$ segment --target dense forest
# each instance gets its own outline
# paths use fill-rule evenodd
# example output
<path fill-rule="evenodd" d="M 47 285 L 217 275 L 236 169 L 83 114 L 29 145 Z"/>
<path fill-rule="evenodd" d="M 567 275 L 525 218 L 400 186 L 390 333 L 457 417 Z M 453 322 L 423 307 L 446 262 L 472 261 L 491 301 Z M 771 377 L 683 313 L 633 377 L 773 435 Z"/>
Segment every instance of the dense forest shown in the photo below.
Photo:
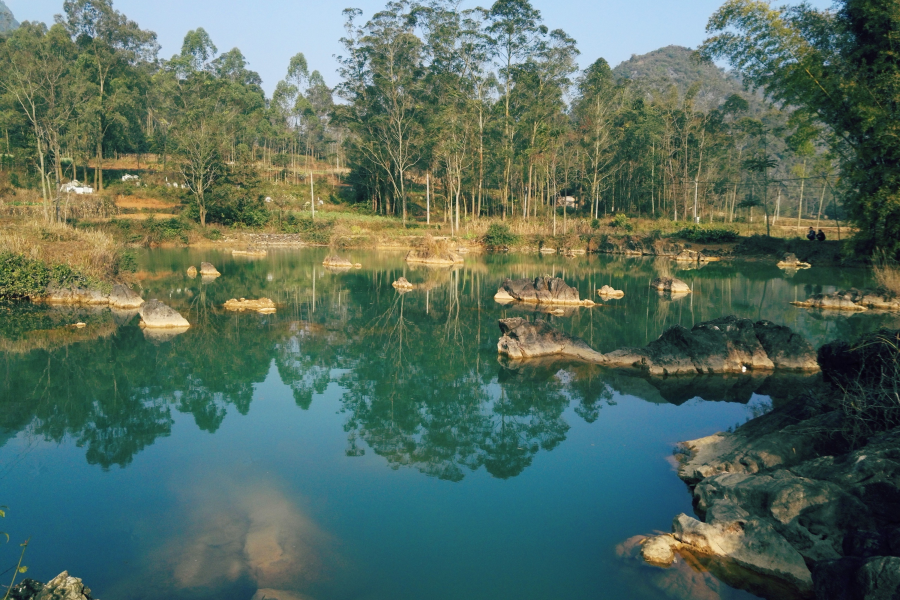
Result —
<path fill-rule="evenodd" d="M 897 247 L 897 162 L 889 159 L 894 99 L 886 79 L 896 63 L 885 50 L 898 23 L 884 12 L 887 2 L 848 0 L 831 12 L 803 6 L 780 10 L 745 0 L 730 0 L 709 21 L 710 38 L 698 52 L 671 46 L 611 68 L 601 57 L 579 72 L 576 40 L 547 24 L 527 0 L 498 0 L 488 9 L 461 10 L 449 0 L 393 1 L 368 19 L 357 8 L 344 11 L 346 26 L 339 63 L 340 82 L 332 89 L 298 52 L 269 99 L 239 48 L 220 53 L 203 28 L 187 32 L 180 54 L 161 59 L 156 36 L 114 9 L 111 0 L 66 0 L 54 25 L 25 22 L 0 38 L 0 123 L 4 168 L 28 172 L 11 183 L 39 187 L 48 221 L 61 184 L 73 179 L 90 180 L 97 191 L 104 188 L 104 160 L 123 152 L 153 159 L 184 181 L 191 193 L 190 216 L 198 220 L 265 222 L 262 185 L 313 183 L 312 161 L 325 160 L 345 177 L 344 200 L 406 221 L 439 219 L 457 230 L 461 222 L 491 216 L 548 222 L 560 212 L 593 220 L 614 212 L 680 221 L 731 222 L 756 217 L 768 225 L 802 216 L 844 219 L 844 208 L 860 227 L 866 250 Z M 737 70 L 726 73 L 709 60 L 726 58 Z"/>

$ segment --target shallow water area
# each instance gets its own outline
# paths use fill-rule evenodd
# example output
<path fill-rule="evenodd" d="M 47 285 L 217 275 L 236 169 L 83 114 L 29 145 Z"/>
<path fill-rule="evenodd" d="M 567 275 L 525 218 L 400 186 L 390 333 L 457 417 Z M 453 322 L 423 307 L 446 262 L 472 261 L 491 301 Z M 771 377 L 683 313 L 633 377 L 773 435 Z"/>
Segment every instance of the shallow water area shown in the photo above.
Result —
<path fill-rule="evenodd" d="M 326 249 L 271 250 L 266 258 L 237 257 L 217 250 L 150 250 L 140 256 L 142 297 L 163 300 L 191 321 L 189 330 L 160 336 L 140 328 L 134 312 L 13 305 L 0 306 L 0 353 L 5 368 L 0 389 L 0 504 L 10 507 L 2 526 L 16 543 L 28 538 L 28 576 L 45 582 L 64 569 L 83 579 L 101 599 L 446 599 L 749 598 L 753 595 L 727 586 L 701 570 L 663 571 L 622 556 L 625 542 L 634 535 L 669 529 L 676 513 L 692 513 L 689 491 L 673 472 L 672 445 L 732 427 L 801 391 L 804 378 L 753 376 L 656 380 L 558 360 L 506 366 L 497 359 L 498 318 L 518 315 L 544 318 L 602 351 L 647 344 L 674 323 L 686 326 L 729 314 L 786 324 L 818 346 L 834 338 L 849 339 L 882 326 L 900 328 L 900 318 L 889 314 L 831 314 L 795 308 L 788 303 L 817 292 L 868 284 L 866 271 L 815 268 L 791 274 L 762 263 L 716 263 L 684 270 L 671 261 L 600 256 L 469 256 L 460 268 L 410 268 L 401 253 L 343 252 L 362 269 L 332 272 L 321 265 Z M 551 315 L 492 301 L 502 278 L 558 275 L 600 305 Z M 668 270 L 691 285 L 694 293 L 682 298 L 659 296 L 647 283 Z M 279 306 L 274 314 L 226 312 L 225 301 L 269 297 Z M 223 275 L 213 280 L 187 277 L 186 269 L 210 261 Z M 0 571 L 16 563 L 19 547 L 14 542 L 0 547 Z M 625 291 L 625 298 L 601 302 L 595 290 L 606 284 Z M 416 289 L 400 294 L 390 284 L 404 275 Z"/>

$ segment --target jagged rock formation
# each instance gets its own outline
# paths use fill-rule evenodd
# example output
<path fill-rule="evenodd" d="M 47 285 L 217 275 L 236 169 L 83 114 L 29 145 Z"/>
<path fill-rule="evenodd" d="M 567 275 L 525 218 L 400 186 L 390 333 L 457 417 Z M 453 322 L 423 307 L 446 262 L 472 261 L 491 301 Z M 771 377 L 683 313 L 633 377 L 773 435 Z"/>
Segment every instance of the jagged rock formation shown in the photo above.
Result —
<path fill-rule="evenodd" d="M 850 290 L 843 290 L 829 294 L 815 294 L 805 301 L 791 302 L 792 305 L 804 308 L 810 308 L 862 312 L 870 309 L 892 311 L 900 311 L 900 298 L 880 293 L 851 288 Z"/>
<path fill-rule="evenodd" d="M 782 260 L 777 263 L 777 267 L 787 270 L 796 270 L 810 268 L 810 264 L 799 260 L 794 253 L 786 253 L 782 259 Z"/>
<path fill-rule="evenodd" d="M 94 600 L 90 588 L 86 587 L 80 578 L 69 576 L 68 572 L 64 571 L 45 585 L 31 579 L 26 579 L 11 589 L 9 593 L 9 600 Z"/>
<path fill-rule="evenodd" d="M 577 289 L 567 285 L 562 279 L 546 275 L 532 280 L 528 279 L 504 280 L 494 297 L 495 301 L 502 303 L 519 302 L 538 304 L 593 306 L 594 302 L 590 300 L 581 300 Z"/>
<path fill-rule="evenodd" d="M 513 359 L 523 359 L 550 356 L 562 356 L 584 360 L 612 367 L 634 368 L 656 375 L 735 373 L 779 370 L 813 372 L 819 369 L 815 353 L 808 342 L 788 328 L 765 321 L 755 322 L 730 316 L 695 325 L 690 331 L 677 325 L 668 329 L 656 340 L 643 348 L 623 348 L 607 354 L 602 354 L 593 350 L 584 342 L 554 329 L 544 321 L 529 322 L 519 317 L 499 320 L 502 335 L 498 343 L 498 353 Z"/>
<path fill-rule="evenodd" d="M 672 533 L 641 539 L 642 555 L 653 564 L 671 564 L 676 554 L 711 557 L 720 565 L 734 565 L 771 581 L 771 590 L 781 586 L 789 592 L 769 593 L 765 597 L 813 597 L 825 600 L 887 599 L 900 597 L 900 420 L 891 417 L 891 405 L 862 417 L 853 411 L 868 392 L 896 382 L 900 368 L 900 331 L 883 331 L 865 336 L 853 344 L 834 342 L 820 349 L 819 359 L 824 377 L 844 387 L 848 381 L 860 384 L 848 406 L 843 389 L 822 384 L 806 395 L 744 425 L 732 433 L 721 433 L 681 444 L 679 476 L 692 487 L 696 518 L 683 514 L 674 518 Z M 866 428 L 860 429 L 859 418 L 869 419 Z"/>

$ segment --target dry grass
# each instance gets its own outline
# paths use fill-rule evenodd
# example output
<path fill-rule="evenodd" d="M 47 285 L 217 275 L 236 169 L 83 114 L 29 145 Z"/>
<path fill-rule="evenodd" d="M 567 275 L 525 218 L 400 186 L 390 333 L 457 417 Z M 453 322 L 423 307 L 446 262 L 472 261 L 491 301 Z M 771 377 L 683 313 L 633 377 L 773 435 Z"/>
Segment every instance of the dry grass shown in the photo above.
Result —
<path fill-rule="evenodd" d="M 895 296 L 900 296 L 900 266 L 897 262 L 882 251 L 873 258 L 873 273 L 880 291 L 888 293 Z"/>
<path fill-rule="evenodd" d="M 0 253 L 7 252 L 24 255 L 29 258 L 41 260 L 50 265 L 57 264 L 66 264 L 80 271 L 87 276 L 101 281 L 110 279 L 114 275 L 118 257 L 118 246 L 112 237 L 103 231 L 91 230 L 79 230 L 65 224 L 55 223 L 46 223 L 37 219 L 18 219 L 4 221 L 0 227 Z"/>

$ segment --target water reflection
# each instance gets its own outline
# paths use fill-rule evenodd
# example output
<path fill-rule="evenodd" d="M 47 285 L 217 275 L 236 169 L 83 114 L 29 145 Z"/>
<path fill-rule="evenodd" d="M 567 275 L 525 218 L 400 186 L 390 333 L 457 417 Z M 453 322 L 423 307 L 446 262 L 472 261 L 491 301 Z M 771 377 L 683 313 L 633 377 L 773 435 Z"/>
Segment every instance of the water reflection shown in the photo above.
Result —
<path fill-rule="evenodd" d="M 230 411 L 247 415 L 255 388 L 274 369 L 303 411 L 333 382 L 341 386 L 348 456 L 361 456 L 369 449 L 393 467 L 411 466 L 428 475 L 456 482 L 481 466 L 498 479 L 514 477 L 528 468 L 537 452 L 552 450 L 565 439 L 570 426 L 562 415 L 571 404 L 585 422 L 594 422 L 619 393 L 658 403 L 680 404 L 692 398 L 747 403 L 755 393 L 786 399 L 806 385 L 802 378 L 743 376 L 649 379 L 592 366 L 554 362 L 498 363 L 496 319 L 534 310 L 528 307 L 496 305 L 491 299 L 501 278 L 562 275 L 587 298 L 604 283 L 627 292 L 624 300 L 542 316 L 558 327 L 583 338 L 600 351 L 646 344 L 673 323 L 689 325 L 729 313 L 787 324 L 816 343 L 898 323 L 895 315 L 835 315 L 797 310 L 788 303 L 820 277 L 840 286 L 859 283 L 866 274 L 823 269 L 803 271 L 788 281 L 775 266 L 713 263 L 699 270 L 678 273 L 695 289 L 688 299 L 659 298 L 646 284 L 663 266 L 651 260 L 491 256 L 454 269 L 408 268 L 397 255 L 372 255 L 363 261 L 367 268 L 338 274 L 323 271 L 319 252 L 277 252 L 259 261 L 213 260 L 224 274 L 212 284 L 183 275 L 187 266 L 208 258 L 192 251 L 155 252 L 146 256 L 145 298 L 157 297 L 181 311 L 194 326 L 174 336 L 142 333 L 132 315 L 101 310 L 18 307 L 0 310 L 0 351 L 6 363 L 0 403 L 0 429 L 6 434 L 25 430 L 55 443 L 70 435 L 84 448 L 87 460 L 104 468 L 128 465 L 141 450 L 172 431 L 173 411 L 192 415 L 198 429 L 216 433 Z M 220 306 L 230 297 L 272 297 L 282 308 L 274 315 L 226 314 Z M 398 294 L 389 284 L 402 274 L 417 286 L 412 294 Z M 67 326 L 78 320 L 87 324 L 82 330 Z"/>

